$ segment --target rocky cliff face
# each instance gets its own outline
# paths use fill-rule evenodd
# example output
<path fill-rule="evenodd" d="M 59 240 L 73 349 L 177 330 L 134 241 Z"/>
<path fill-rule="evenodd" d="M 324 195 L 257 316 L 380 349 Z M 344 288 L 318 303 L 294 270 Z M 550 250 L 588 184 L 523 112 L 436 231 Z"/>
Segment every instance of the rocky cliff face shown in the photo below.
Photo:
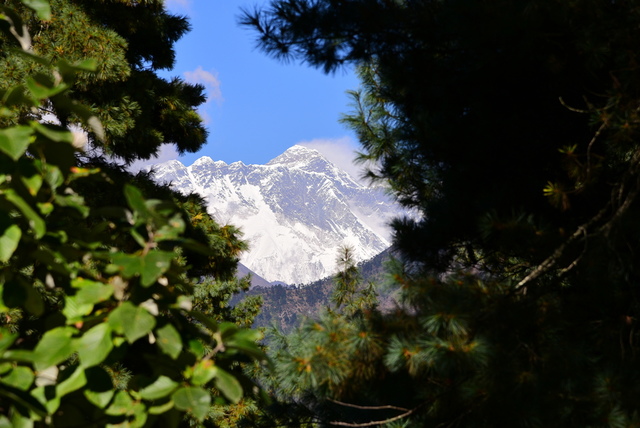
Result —
<path fill-rule="evenodd" d="M 389 231 L 387 223 L 402 211 L 378 188 L 369 188 L 358 183 L 346 173 L 324 158 L 318 151 L 300 146 L 294 146 L 265 165 L 245 165 L 240 162 L 229 164 L 203 156 L 188 168 L 177 161 L 171 161 L 153 166 L 155 180 L 171 183 L 173 188 L 184 193 L 196 192 L 207 200 L 208 210 L 221 224 L 233 224 L 241 228 L 251 248 L 240 261 L 247 267 L 269 281 L 280 281 L 290 284 L 306 284 L 335 273 L 337 249 L 343 244 L 353 247 L 358 261 L 370 258 L 389 247 Z"/>

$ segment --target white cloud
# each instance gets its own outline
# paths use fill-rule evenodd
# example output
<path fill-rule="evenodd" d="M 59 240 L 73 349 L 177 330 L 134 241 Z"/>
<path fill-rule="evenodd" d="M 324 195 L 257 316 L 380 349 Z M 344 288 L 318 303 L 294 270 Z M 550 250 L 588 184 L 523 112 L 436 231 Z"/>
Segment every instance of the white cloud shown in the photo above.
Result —
<path fill-rule="evenodd" d="M 223 100 L 223 99 L 220 87 L 221 83 L 218 77 L 218 73 L 204 70 L 200 65 L 195 71 L 186 71 L 183 73 L 187 82 L 195 84 L 200 84 L 204 85 L 208 96 L 208 102 L 214 100 L 220 104 Z"/>
<path fill-rule="evenodd" d="M 207 105 L 214 101 L 220 106 L 223 100 L 222 94 L 220 89 L 221 83 L 218 77 L 218 73 L 204 70 L 200 65 L 195 71 L 186 71 L 183 73 L 187 82 L 194 84 L 200 84 L 204 85 L 207 96 L 207 102 L 198 109 L 198 112 L 203 120 L 205 125 L 211 124 L 211 117 L 207 109 Z"/>
<path fill-rule="evenodd" d="M 189 10 L 191 5 L 191 0 L 165 0 L 165 7 L 170 10 L 174 11 L 179 10 Z"/>
<path fill-rule="evenodd" d="M 350 137 L 341 137 L 343 138 L 325 139 L 315 139 L 308 141 L 302 141 L 297 144 L 317 150 L 325 156 L 330 161 L 348 173 L 358 181 L 363 174 L 363 169 L 361 165 L 357 165 L 353 162 L 356 156 L 356 151 L 358 147 L 357 143 Z"/>
<path fill-rule="evenodd" d="M 157 156 L 148 160 L 139 160 L 132 163 L 127 169 L 132 172 L 135 173 L 142 170 L 146 167 L 165 162 L 171 160 L 176 160 L 179 158 L 179 154 L 175 148 L 174 144 L 162 144 Z"/>

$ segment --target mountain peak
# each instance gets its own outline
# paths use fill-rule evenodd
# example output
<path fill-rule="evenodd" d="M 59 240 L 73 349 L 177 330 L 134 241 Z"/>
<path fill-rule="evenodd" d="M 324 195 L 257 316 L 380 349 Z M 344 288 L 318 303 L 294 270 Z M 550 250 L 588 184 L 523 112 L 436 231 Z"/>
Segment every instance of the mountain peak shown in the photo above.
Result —
<path fill-rule="evenodd" d="M 304 284 L 335 273 L 337 266 L 335 261 L 337 249 L 344 244 L 353 247 L 358 261 L 370 258 L 389 246 L 386 223 L 400 211 L 382 191 L 365 187 L 355 182 L 345 173 L 314 149 L 295 145 L 265 165 L 248 165 L 238 162 L 228 165 L 221 161 L 215 162 L 208 157 L 202 157 L 189 167 L 178 168 L 171 164 L 160 164 L 155 170 L 154 177 L 160 181 L 171 183 L 171 187 L 184 193 L 196 192 L 207 200 L 208 210 L 221 224 L 230 223 L 240 227 L 251 249 L 240 258 L 243 264 L 268 281 L 281 281 L 291 284 Z"/>
<path fill-rule="evenodd" d="M 294 145 L 285 151 L 285 152 L 268 162 L 267 165 L 285 165 L 291 167 L 308 165 L 310 163 L 316 160 L 321 159 L 328 162 L 319 151 L 300 145 Z"/>
<path fill-rule="evenodd" d="M 192 167 L 204 165 L 209 165 L 217 163 L 210 157 L 208 156 L 202 156 L 192 163 L 191 167 Z"/>

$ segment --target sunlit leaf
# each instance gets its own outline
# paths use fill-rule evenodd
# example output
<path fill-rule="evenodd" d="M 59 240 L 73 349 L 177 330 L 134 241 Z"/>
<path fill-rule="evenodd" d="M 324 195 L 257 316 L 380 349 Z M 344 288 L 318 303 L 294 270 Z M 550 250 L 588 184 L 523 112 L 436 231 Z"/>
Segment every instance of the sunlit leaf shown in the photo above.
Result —
<path fill-rule="evenodd" d="M 34 362 L 37 370 L 43 370 L 53 365 L 56 365 L 66 360 L 75 350 L 73 344 L 72 336 L 77 330 L 71 327 L 58 327 L 46 332 L 36 346 L 33 355 Z"/>
<path fill-rule="evenodd" d="M 51 12 L 50 7 L 49 0 L 21 0 L 25 5 L 29 7 L 35 11 L 39 19 L 44 20 L 51 20 Z"/>
<path fill-rule="evenodd" d="M 177 409 L 189 412 L 197 419 L 201 421 L 205 418 L 209 411 L 211 403 L 211 395 L 205 390 L 198 387 L 182 387 L 173 394 L 172 398 Z"/>
<path fill-rule="evenodd" d="M 173 392 L 179 385 L 179 384 L 168 377 L 164 376 L 160 376 L 156 381 L 144 388 L 140 390 L 140 396 L 144 399 L 153 401 L 167 396 Z"/>
<path fill-rule="evenodd" d="M 123 390 L 119 390 L 116 394 L 112 404 L 106 409 L 106 414 L 114 416 L 127 414 L 133 405 L 133 401 L 129 394 Z"/>
<path fill-rule="evenodd" d="M 60 397 L 68 394 L 81 388 L 85 385 L 87 381 L 84 368 L 78 365 L 70 376 L 56 386 L 56 394 Z"/>
<path fill-rule="evenodd" d="M 204 360 L 197 363 L 193 369 L 191 380 L 192 383 L 197 386 L 205 385 L 205 384 L 213 379 L 218 373 L 218 369 L 215 365 L 212 360 Z"/>
<path fill-rule="evenodd" d="M 163 352 L 171 357 L 171 358 L 176 359 L 182 351 L 183 347 L 181 336 L 172 324 L 166 324 L 166 325 L 156 330 L 157 342 L 156 342 Z"/>
<path fill-rule="evenodd" d="M 218 368 L 215 379 L 215 385 L 226 398 L 230 401 L 234 403 L 238 403 L 242 397 L 243 393 L 242 387 L 237 379 L 232 375 L 222 369 Z"/>
<path fill-rule="evenodd" d="M 136 306 L 132 303 L 127 301 L 111 313 L 109 317 L 109 323 L 115 331 L 124 334 L 128 342 L 132 343 L 138 339 L 148 334 L 155 327 L 156 319 L 146 309 Z"/>
<path fill-rule="evenodd" d="M 26 151 L 29 145 L 33 140 L 33 129 L 28 126 L 18 126 L 4 129 L 0 129 L 0 150 L 9 156 L 16 162 Z"/>
<path fill-rule="evenodd" d="M 57 142 L 65 142 L 69 144 L 73 142 L 73 136 L 71 132 L 67 129 L 63 127 L 57 125 L 45 124 L 41 124 L 35 121 L 33 125 L 36 131 L 44 136 L 48 139 Z"/>
<path fill-rule="evenodd" d="M 14 224 L 7 227 L 7 228 L 0 232 L 0 262 L 7 262 L 11 257 L 17 248 L 21 238 L 22 234 L 20 227 Z"/>
<path fill-rule="evenodd" d="M 77 350 L 80 358 L 81 366 L 87 368 L 102 363 L 113 348 L 113 343 L 111 339 L 111 326 L 107 323 L 102 323 L 93 327 L 89 330 L 80 338 L 77 346 Z"/>
<path fill-rule="evenodd" d="M 35 376 L 33 372 L 30 368 L 23 366 L 15 366 L 9 374 L 1 378 L 0 377 L 0 381 L 5 384 L 10 385 L 14 387 L 24 391 L 28 390 L 33 383 Z"/>
<path fill-rule="evenodd" d="M 6 189 L 4 195 L 12 204 L 18 208 L 29 222 L 30 226 L 34 231 L 37 239 L 41 238 L 46 231 L 46 226 L 44 221 L 32 207 L 12 189 Z"/>
<path fill-rule="evenodd" d="M 32 77 L 27 78 L 25 83 L 27 88 L 33 97 L 37 99 L 42 100 L 49 98 L 67 90 L 70 88 L 69 85 L 64 84 L 60 84 L 56 85 L 49 79 L 37 78 L 41 76 L 36 75 Z"/>
<path fill-rule="evenodd" d="M 99 408 L 102 409 L 106 408 L 111 401 L 115 393 L 112 380 L 108 373 L 100 367 L 93 367 L 86 370 L 87 384 L 86 388 L 83 389 L 83 393 L 87 400 Z"/>
<path fill-rule="evenodd" d="M 7 349 L 14 343 L 19 334 L 10 332 L 7 328 L 0 328 L 0 353 L 4 352 Z"/>
<path fill-rule="evenodd" d="M 148 214 L 148 210 L 146 205 L 145 200 L 140 190 L 133 186 L 129 185 L 125 185 L 124 191 L 127 202 L 131 208 L 135 211 L 135 213 L 145 218 Z"/>

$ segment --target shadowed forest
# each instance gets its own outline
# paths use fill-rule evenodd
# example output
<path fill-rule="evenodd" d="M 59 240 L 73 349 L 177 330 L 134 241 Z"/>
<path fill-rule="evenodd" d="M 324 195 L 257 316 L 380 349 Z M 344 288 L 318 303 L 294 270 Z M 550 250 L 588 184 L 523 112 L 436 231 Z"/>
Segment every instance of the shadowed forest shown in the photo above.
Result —
<path fill-rule="evenodd" d="M 180 153 L 199 151 L 208 135 L 197 109 L 205 100 L 203 86 L 160 76 L 176 62 L 174 45 L 190 28 L 187 18 L 170 14 L 161 0 L 4 0 L 0 5 L 0 424 L 5 427 L 468 427 L 628 427 L 640 425 L 639 320 L 640 306 L 640 2 L 591 0 L 480 1 L 476 0 L 271 0 L 267 6 L 239 11 L 239 24 L 255 37 L 257 47 L 275 61 L 302 62 L 330 75 L 345 66 L 357 68 L 361 86 L 350 91 L 351 108 L 341 120 L 359 136 L 361 162 L 369 180 L 386 184 L 399 204 L 418 215 L 393 221 L 393 249 L 373 264 L 357 266 L 349 247 L 336 254 L 341 271 L 332 279 L 300 289 L 274 287 L 260 294 L 236 274 L 238 260 L 247 247 L 237 226 L 217 224 L 198 195 L 183 195 L 116 164 L 153 158 L 162 144 L 173 144 Z"/>

